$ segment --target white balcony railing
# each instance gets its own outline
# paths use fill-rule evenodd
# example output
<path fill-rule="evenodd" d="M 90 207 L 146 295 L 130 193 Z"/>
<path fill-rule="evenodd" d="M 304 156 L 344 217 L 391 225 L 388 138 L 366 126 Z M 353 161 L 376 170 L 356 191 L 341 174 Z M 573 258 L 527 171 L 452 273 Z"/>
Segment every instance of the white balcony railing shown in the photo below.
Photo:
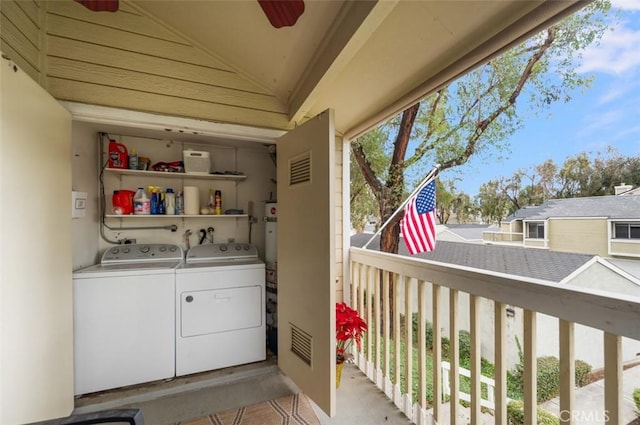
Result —
<path fill-rule="evenodd" d="M 506 243 L 522 243 L 524 240 L 524 236 L 522 232 L 513 232 L 491 231 L 483 231 L 483 242 Z"/>
<path fill-rule="evenodd" d="M 351 302 L 369 324 L 369 332 L 361 351 L 356 356 L 356 364 L 415 424 L 448 423 L 454 425 L 459 422 L 460 399 L 467 398 L 471 425 L 481 424 L 482 407 L 491 401 L 495 424 L 507 425 L 507 347 L 513 345 L 512 335 L 507 333 L 507 320 L 513 320 L 513 307 L 522 312 L 523 397 L 525 424 L 537 424 L 537 316 L 557 318 L 557 344 L 559 348 L 559 395 L 560 411 L 572 412 L 576 410 L 575 398 L 574 323 L 593 328 L 603 335 L 601 346 L 593 348 L 604 351 L 604 400 L 602 408 L 608 419 L 607 423 L 623 425 L 622 410 L 622 369 L 621 343 L 623 336 L 640 341 L 640 298 L 555 284 L 535 279 L 515 277 L 498 273 L 351 247 L 350 251 L 351 271 Z M 461 370 L 458 335 L 461 328 L 469 331 L 470 351 L 465 395 L 461 398 Z M 491 328 L 494 372 L 489 382 L 481 374 L 481 344 L 486 342 L 487 328 Z M 444 361 L 441 340 L 446 334 L 449 339 L 449 365 Z M 571 424 L 576 414 L 560 416 L 560 424 Z M 430 321 L 432 332 L 431 350 L 427 349 L 427 327 Z M 433 395 L 428 406 L 427 383 Z M 448 376 L 443 367 L 450 369 Z"/>
<path fill-rule="evenodd" d="M 480 382 L 486 386 L 486 398 L 482 397 L 480 400 L 481 406 L 495 411 L 496 404 L 495 406 L 495 381 L 491 378 L 480 375 Z M 449 378 L 451 371 L 451 366 L 449 362 L 443 361 L 441 366 L 443 379 L 442 378 L 443 398 L 448 399 L 451 394 L 451 390 L 449 386 Z M 471 400 L 470 394 L 459 390 L 458 395 L 459 399 L 468 402 L 472 401 Z M 459 367 L 459 376 L 471 378 L 471 371 L 465 368 Z M 512 401 L 507 396 L 507 402 Z"/>

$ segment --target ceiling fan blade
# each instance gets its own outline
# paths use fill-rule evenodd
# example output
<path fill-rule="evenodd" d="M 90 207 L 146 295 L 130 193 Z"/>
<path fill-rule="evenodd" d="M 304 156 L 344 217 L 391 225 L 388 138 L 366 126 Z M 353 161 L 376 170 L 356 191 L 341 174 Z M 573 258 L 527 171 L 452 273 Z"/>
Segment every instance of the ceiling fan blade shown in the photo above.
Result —
<path fill-rule="evenodd" d="M 280 28 L 284 26 L 293 26 L 305 10 L 304 0 L 257 0 L 272 26 L 276 28 Z"/>
<path fill-rule="evenodd" d="M 74 0 L 83 5 L 87 8 L 92 11 L 103 11 L 114 12 L 118 11 L 119 7 L 119 0 Z"/>

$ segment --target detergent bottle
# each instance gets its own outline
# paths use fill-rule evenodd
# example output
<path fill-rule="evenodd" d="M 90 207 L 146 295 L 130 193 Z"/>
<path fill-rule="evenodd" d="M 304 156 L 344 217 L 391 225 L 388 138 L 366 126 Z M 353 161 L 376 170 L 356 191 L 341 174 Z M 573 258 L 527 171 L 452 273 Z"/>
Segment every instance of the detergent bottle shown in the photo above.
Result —
<path fill-rule="evenodd" d="M 151 210 L 150 199 L 148 198 L 146 193 L 142 187 L 139 187 L 134 197 L 133 204 L 134 202 L 134 215 L 147 215 L 151 214 Z"/>
<path fill-rule="evenodd" d="M 131 169 L 137 170 L 138 168 L 138 155 L 135 147 L 133 148 L 132 148 L 128 155 L 128 168 Z"/>
<path fill-rule="evenodd" d="M 109 168 L 119 168 L 124 169 L 128 168 L 128 154 L 126 146 L 123 144 L 118 143 L 114 140 L 109 140 L 108 151 L 108 162 Z"/>

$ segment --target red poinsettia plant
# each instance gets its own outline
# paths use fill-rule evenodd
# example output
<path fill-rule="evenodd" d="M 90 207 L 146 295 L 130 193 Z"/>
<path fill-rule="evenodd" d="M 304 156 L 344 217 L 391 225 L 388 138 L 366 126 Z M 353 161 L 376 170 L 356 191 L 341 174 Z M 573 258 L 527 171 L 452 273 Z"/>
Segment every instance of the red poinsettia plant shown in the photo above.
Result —
<path fill-rule="evenodd" d="M 345 302 L 341 303 L 336 303 L 336 341 L 337 339 L 336 364 L 344 363 L 346 351 L 350 346 L 354 340 L 360 350 L 362 337 L 367 329 L 367 323 L 359 316 L 357 311 L 348 306 Z"/>

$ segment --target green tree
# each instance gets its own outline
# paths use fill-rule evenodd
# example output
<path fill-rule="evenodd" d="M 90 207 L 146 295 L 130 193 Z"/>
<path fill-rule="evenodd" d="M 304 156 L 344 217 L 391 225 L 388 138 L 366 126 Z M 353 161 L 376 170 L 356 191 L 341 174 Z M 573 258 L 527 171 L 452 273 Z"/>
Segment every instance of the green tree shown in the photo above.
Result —
<path fill-rule="evenodd" d="M 362 231 L 368 222 L 370 216 L 376 216 L 379 220 L 379 213 L 377 199 L 360 171 L 360 167 L 352 151 L 351 155 L 350 172 L 351 177 L 350 184 L 350 216 L 352 225 L 357 233 Z M 379 175 L 382 175 L 389 162 L 388 157 L 385 153 L 384 146 L 388 136 L 383 127 L 378 127 L 358 139 L 358 143 L 360 143 L 368 153 L 367 158 L 368 163 L 367 168 L 372 170 Z"/>
<path fill-rule="evenodd" d="M 558 180 L 557 176 L 558 168 L 553 160 L 550 159 L 534 168 L 540 177 L 540 185 L 542 193 L 542 202 L 545 202 L 550 199 L 555 198 L 558 190 L 557 185 Z"/>
<path fill-rule="evenodd" d="M 445 170 L 462 165 L 472 157 L 506 149 L 510 136 L 518 130 L 527 114 L 547 111 L 549 105 L 558 101 L 569 101 L 575 89 L 589 86 L 592 78 L 585 78 L 575 71 L 583 48 L 599 40 L 606 27 L 604 18 L 610 7 L 609 1 L 597 1 L 588 5 L 579 12 L 548 28 L 523 43 L 496 57 L 462 77 L 454 83 L 437 91 L 383 124 L 393 142 L 386 152 L 390 159 L 383 173 L 376 173 L 363 136 L 352 143 L 352 153 L 378 204 L 379 215 L 384 223 L 402 202 L 407 176 L 414 174 L 426 174 L 433 164 L 441 164 L 440 169 Z M 387 252 L 398 252 L 400 214 L 382 233 L 380 249 Z M 412 150 L 408 150 L 411 141 Z"/>
<path fill-rule="evenodd" d="M 446 180 L 436 179 L 436 214 L 438 221 L 442 224 L 447 224 L 453 215 L 458 223 L 467 223 L 475 219 L 477 212 L 477 208 L 472 202 L 469 195 L 458 191 L 455 186 L 455 182 L 451 180 Z"/>
<path fill-rule="evenodd" d="M 469 195 L 465 193 L 459 193 L 456 198 L 454 205 L 454 212 L 457 218 L 458 223 L 466 223 L 475 222 L 479 212 L 478 206 L 474 203 Z"/>
<path fill-rule="evenodd" d="M 484 223 L 493 224 L 499 224 L 502 219 L 508 214 L 509 201 L 501 188 L 501 183 L 498 181 L 489 181 L 481 186 L 477 197 L 478 201 L 481 218 Z"/>
<path fill-rule="evenodd" d="M 437 178 L 436 183 L 436 215 L 439 222 L 445 225 L 449 220 L 454 210 L 454 208 L 456 201 L 455 187 L 452 181 L 443 181 Z"/>
<path fill-rule="evenodd" d="M 594 175 L 594 170 L 592 166 L 591 161 L 587 154 L 583 152 L 572 157 L 567 158 L 563 164 L 559 172 L 559 176 L 561 184 L 561 188 L 557 195 L 560 198 L 570 198 L 596 195 L 596 187 L 598 186 L 599 176 Z"/>

